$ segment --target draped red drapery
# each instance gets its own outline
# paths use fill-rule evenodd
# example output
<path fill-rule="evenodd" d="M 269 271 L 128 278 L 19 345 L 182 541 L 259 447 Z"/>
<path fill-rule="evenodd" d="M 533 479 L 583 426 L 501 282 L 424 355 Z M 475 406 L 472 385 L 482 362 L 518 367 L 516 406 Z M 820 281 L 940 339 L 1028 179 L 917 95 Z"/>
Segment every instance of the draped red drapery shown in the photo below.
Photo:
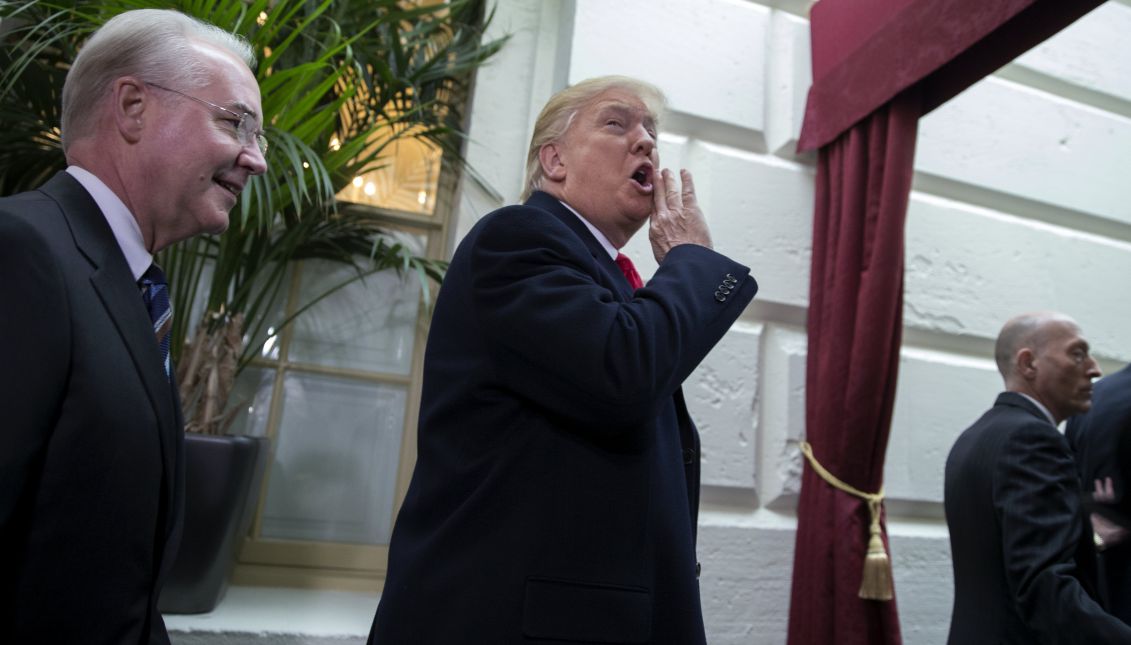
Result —
<path fill-rule="evenodd" d="M 806 435 L 816 459 L 837 478 L 865 492 L 879 492 L 895 395 L 902 322 L 904 226 L 910 190 L 918 118 L 1104 2 L 1093 0 L 819 0 L 811 12 L 813 75 L 799 149 L 819 149 L 811 265 L 806 390 Z M 868 536 L 869 516 L 866 503 L 827 484 L 806 464 L 799 503 L 789 627 L 790 645 L 895 645 L 901 643 L 896 601 L 863 600 L 858 597 Z"/>
<path fill-rule="evenodd" d="M 880 489 L 895 388 L 901 333 L 904 222 L 912 175 L 912 165 L 920 107 L 915 92 L 908 92 L 874 113 L 819 152 L 808 328 L 806 428 L 816 461 L 850 485 L 869 493 Z M 810 468 L 804 470 L 796 547 L 789 636 L 792 643 L 899 643 L 900 637 L 895 601 L 878 602 L 857 598 L 870 519 L 866 502 L 829 486 Z M 807 606 L 814 601 L 833 607 L 835 611 L 813 611 Z"/>

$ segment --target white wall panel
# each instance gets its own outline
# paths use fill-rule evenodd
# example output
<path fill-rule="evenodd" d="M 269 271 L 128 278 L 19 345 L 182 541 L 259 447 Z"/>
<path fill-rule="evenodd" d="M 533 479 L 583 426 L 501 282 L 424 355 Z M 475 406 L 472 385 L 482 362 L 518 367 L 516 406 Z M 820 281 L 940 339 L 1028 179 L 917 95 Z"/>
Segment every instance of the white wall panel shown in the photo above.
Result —
<path fill-rule="evenodd" d="M 956 438 L 991 406 L 997 393 L 1002 389 L 1002 381 L 991 358 L 972 359 L 941 352 L 904 347 L 901 354 L 895 406 L 884 471 L 884 479 L 887 498 L 941 504 L 943 497 L 943 478 L 946 458 Z"/>
<path fill-rule="evenodd" d="M 907 528 L 889 522 L 889 539 L 893 567 L 894 587 L 899 607 L 902 641 L 909 645 L 946 645 L 953 602 L 953 575 L 948 537 L 944 526 L 938 526 L 932 531 L 920 531 L 923 535 L 907 535 Z"/>
<path fill-rule="evenodd" d="M 760 479 L 759 494 L 763 503 L 774 508 L 794 508 L 800 489 L 803 458 L 799 450 L 799 442 L 805 435 L 805 383 L 807 338 L 803 331 L 779 326 L 768 326 L 763 347 L 761 411 L 762 415 L 759 457 Z"/>
<path fill-rule="evenodd" d="M 808 89 L 811 83 L 811 66 L 809 22 L 783 11 L 774 11 L 771 17 L 766 91 L 766 141 L 769 152 L 788 158 L 795 156 L 795 150 L 803 122 Z"/>
<path fill-rule="evenodd" d="M 1094 91 L 1104 93 L 1125 101 L 1131 101 L 1131 38 L 1131 6 L 1114 2 L 1107 2 L 1062 31 L 1017 59 L 1015 65 L 1033 70 Z"/>
<path fill-rule="evenodd" d="M 1131 244 L 1035 222 L 927 195 L 914 195 L 909 209 L 906 260 L 905 325 L 953 335 L 995 338 L 1003 323 L 1012 316 L 1026 311 L 1052 309 L 1066 312 L 1078 320 L 1096 352 L 1111 358 L 1131 360 L 1131 330 L 1124 321 L 1131 319 Z"/>
<path fill-rule="evenodd" d="M 755 446 L 758 429 L 757 407 L 758 403 L 760 344 L 764 326 L 739 323 L 727 333 L 686 381 L 683 388 L 689 411 L 699 430 L 701 438 L 701 483 L 709 485 L 753 489 L 755 480 Z"/>
<path fill-rule="evenodd" d="M 1127 169 L 1131 169 L 1131 119 L 1110 113 L 1008 81 L 990 77 L 921 119 L 915 166 L 917 171 L 1000 193 L 1131 225 L 1131 182 L 1126 181 Z"/>
<path fill-rule="evenodd" d="M 671 109 L 711 120 L 759 131 L 764 129 L 763 98 L 765 79 L 765 50 L 770 10 L 754 3 L 736 0 L 623 0 L 616 2 L 601 0 L 577 0 L 569 72 L 569 83 L 604 74 L 625 74 L 654 83 L 668 95 Z"/>
<path fill-rule="evenodd" d="M 707 641 L 713 645 L 767 645 L 785 643 L 790 593 L 789 573 L 792 569 L 795 533 L 790 527 L 768 527 L 755 524 L 737 525 L 714 522 L 708 517 L 699 530 L 699 554 L 703 569 L 700 585 L 702 602 L 707 628 Z"/>

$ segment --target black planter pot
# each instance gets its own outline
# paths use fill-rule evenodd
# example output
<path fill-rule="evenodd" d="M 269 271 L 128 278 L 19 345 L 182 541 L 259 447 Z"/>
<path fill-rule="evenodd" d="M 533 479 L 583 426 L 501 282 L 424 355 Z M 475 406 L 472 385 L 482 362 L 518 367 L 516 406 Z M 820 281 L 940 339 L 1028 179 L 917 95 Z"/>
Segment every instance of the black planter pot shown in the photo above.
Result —
<path fill-rule="evenodd" d="M 211 612 L 224 596 L 233 567 L 236 550 L 252 519 L 269 448 L 269 440 L 263 437 L 233 436 L 214 436 L 185 433 L 185 513 L 183 535 L 177 556 L 163 586 L 158 606 L 162 613 L 193 614 Z"/>

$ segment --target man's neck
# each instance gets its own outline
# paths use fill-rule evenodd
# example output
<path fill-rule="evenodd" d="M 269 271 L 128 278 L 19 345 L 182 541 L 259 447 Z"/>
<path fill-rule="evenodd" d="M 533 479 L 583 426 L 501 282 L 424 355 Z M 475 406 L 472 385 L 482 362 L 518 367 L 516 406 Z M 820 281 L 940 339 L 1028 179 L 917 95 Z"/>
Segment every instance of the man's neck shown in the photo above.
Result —
<path fill-rule="evenodd" d="M 1055 417 L 1046 405 L 1031 393 L 1018 388 L 1019 389 L 1010 389 L 1009 391 L 1019 394 L 1037 406 L 1044 416 L 1055 426 L 1059 425 L 1059 424 L 1062 419 L 1056 419 Z"/>
<path fill-rule="evenodd" d="M 583 216 L 575 209 L 563 200 L 559 199 L 558 201 L 579 219 L 596 239 L 605 251 L 609 254 L 611 258 L 615 259 L 619 253 L 619 249 L 594 225 L 588 219 Z"/>

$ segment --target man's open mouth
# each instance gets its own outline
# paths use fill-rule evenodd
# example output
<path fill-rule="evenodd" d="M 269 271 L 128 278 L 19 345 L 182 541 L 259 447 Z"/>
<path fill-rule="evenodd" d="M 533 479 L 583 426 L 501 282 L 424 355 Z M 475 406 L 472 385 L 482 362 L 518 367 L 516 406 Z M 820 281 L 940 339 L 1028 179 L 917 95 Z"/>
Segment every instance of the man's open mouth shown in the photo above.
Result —
<path fill-rule="evenodd" d="M 652 188 L 653 168 L 650 163 L 644 163 L 632 174 L 631 179 L 643 189 L 649 192 Z"/>

